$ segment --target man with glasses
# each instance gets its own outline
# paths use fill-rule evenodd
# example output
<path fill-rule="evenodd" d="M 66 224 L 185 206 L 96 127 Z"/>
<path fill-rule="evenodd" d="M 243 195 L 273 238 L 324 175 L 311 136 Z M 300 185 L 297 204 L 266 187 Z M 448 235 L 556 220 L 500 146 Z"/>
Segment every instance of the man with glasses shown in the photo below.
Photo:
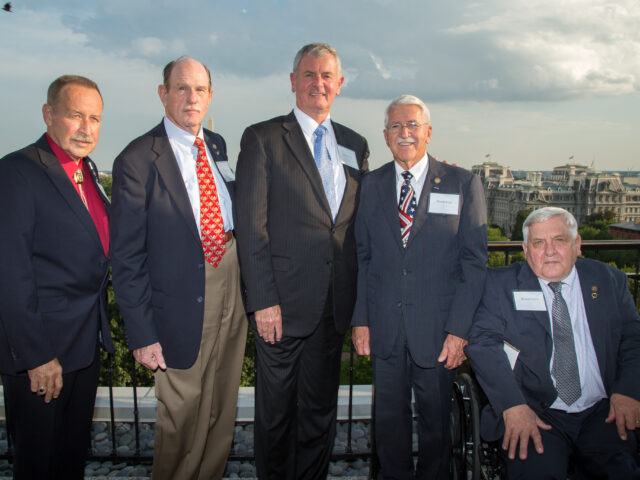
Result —
<path fill-rule="evenodd" d="M 466 359 L 463 350 L 474 313 L 479 302 L 486 274 L 487 246 L 486 203 L 480 179 L 465 170 L 439 162 L 426 153 L 432 130 L 428 108 L 419 98 L 403 94 L 388 105 L 386 113 L 384 135 L 394 159 L 363 179 L 355 229 L 358 264 L 357 300 L 353 317 L 353 341 L 359 355 L 372 355 L 375 390 L 375 441 L 381 468 L 379 478 L 408 479 L 448 479 L 450 448 L 449 419 L 452 386 L 456 368 Z M 417 465 L 415 469 L 412 454 L 412 420 L 411 397 L 412 389 L 415 396 L 419 445 Z"/>

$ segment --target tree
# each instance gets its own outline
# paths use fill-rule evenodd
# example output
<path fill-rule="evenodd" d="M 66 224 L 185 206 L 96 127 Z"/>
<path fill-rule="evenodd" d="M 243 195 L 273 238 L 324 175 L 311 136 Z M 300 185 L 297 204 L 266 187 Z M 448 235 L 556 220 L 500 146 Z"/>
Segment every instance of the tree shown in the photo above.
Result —
<path fill-rule="evenodd" d="M 519 210 L 517 213 L 516 218 L 511 234 L 511 240 L 515 241 L 519 241 L 523 240 L 522 231 L 522 226 L 524 222 L 527 217 L 532 211 L 532 209 L 527 209 L 525 210 Z"/>

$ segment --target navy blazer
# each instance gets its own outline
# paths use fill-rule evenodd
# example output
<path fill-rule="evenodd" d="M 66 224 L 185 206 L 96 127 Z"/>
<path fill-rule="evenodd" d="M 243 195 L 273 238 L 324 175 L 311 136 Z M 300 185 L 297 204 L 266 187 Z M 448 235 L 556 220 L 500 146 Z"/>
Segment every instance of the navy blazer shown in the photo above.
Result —
<path fill-rule="evenodd" d="M 322 316 L 327 296 L 329 285 L 333 285 L 333 315 L 337 332 L 344 333 L 349 325 L 355 300 L 357 262 L 353 232 L 353 225 L 362 175 L 368 170 L 368 145 L 363 137 L 345 126 L 332 122 L 337 143 L 355 152 L 357 167 L 343 165 L 346 181 L 342 202 L 334 223 L 315 161 L 293 112 L 287 115 L 279 117 L 248 127 L 243 134 L 237 168 L 237 200 L 235 204 L 238 250 L 243 280 L 246 287 L 246 308 L 249 313 L 279 304 L 281 308 L 284 336 L 305 337 L 314 331 Z"/>
<path fill-rule="evenodd" d="M 465 348 L 473 369 L 490 402 L 483 412 L 481 426 L 483 437 L 488 440 L 500 439 L 504 433 L 502 411 L 520 404 L 527 404 L 538 414 L 550 406 L 558 397 L 550 373 L 552 338 L 548 311 L 516 311 L 514 303 L 513 291 L 541 291 L 539 280 L 525 261 L 497 269 L 490 269 L 482 301 L 474 320 L 469 345 Z M 576 267 L 582 290 L 586 316 L 606 394 L 619 393 L 640 400 L 640 318 L 628 289 L 626 274 L 599 261 L 577 258 Z M 512 371 L 502 343 L 507 342 L 520 351 Z"/>
<path fill-rule="evenodd" d="M 113 171 L 111 237 L 112 276 L 116 297 L 123 318 L 128 344 L 132 350 L 160 342 L 166 363 L 169 367 L 184 369 L 193 365 L 199 351 L 203 323 L 205 282 L 204 257 L 201 240 L 183 179 L 164 126 L 162 122 L 152 130 L 132 141 L 115 160 Z M 220 135 L 205 129 L 204 139 L 217 167 L 217 162 L 227 162 L 226 144 Z M 225 183 L 233 202 L 233 182 Z"/>
<path fill-rule="evenodd" d="M 107 350 L 113 352 L 106 307 L 109 262 L 90 214 L 43 135 L 37 142 L 0 159 L 0 263 L 2 270 L 0 277 L 0 373 L 16 374 L 46 363 L 57 357 L 65 373 L 85 368 L 94 360 L 99 337 Z M 89 158 L 84 158 L 93 182 L 109 213 L 109 203 L 97 181 L 97 168 Z"/>
<path fill-rule="evenodd" d="M 371 353 L 385 359 L 390 355 L 397 335 L 399 322 L 404 322 L 410 352 L 415 362 L 422 367 L 434 367 L 448 332 L 466 339 L 483 288 L 486 272 L 487 250 L 487 222 L 485 197 L 480 178 L 463 169 L 439 162 L 429 156 L 428 170 L 406 248 L 402 244 L 399 221 L 395 166 L 393 162 L 388 163 L 366 176 L 363 180 L 355 228 L 358 257 L 358 278 L 357 297 L 352 326 L 369 326 Z M 428 213 L 431 193 L 459 195 L 458 214 Z"/>

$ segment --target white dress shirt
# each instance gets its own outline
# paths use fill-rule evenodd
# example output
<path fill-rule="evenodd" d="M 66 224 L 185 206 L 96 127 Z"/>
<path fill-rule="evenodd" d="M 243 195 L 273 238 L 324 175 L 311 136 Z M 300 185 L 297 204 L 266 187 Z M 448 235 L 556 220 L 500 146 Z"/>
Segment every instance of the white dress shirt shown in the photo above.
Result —
<path fill-rule="evenodd" d="M 416 205 L 418 205 L 428 170 L 428 157 L 425 152 L 425 156 L 414 165 L 409 171 L 413 176 L 410 181 L 410 183 L 413 188 L 416 199 Z M 394 162 L 395 165 L 397 193 L 397 203 L 399 203 L 400 195 L 402 186 L 405 180 L 402 174 L 405 170 L 396 162 Z"/>
<path fill-rule="evenodd" d="M 330 119 L 329 114 L 326 119 L 321 124 L 326 127 L 327 131 L 325 135 L 326 143 L 329 154 L 332 169 L 335 188 L 336 200 L 335 204 L 340 207 L 346 184 L 346 179 L 344 169 L 339 155 L 338 146 L 334 131 Z M 296 106 L 294 109 L 294 114 L 301 128 L 310 150 L 312 156 L 314 155 L 315 131 L 319 124 Z"/>
<path fill-rule="evenodd" d="M 172 149 L 178 164 L 187 192 L 199 233 L 201 234 L 200 219 L 200 195 L 196 164 L 198 153 L 198 149 L 194 144 L 196 137 L 175 125 L 172 121 L 164 117 L 164 124 L 169 140 Z M 232 204 L 230 196 L 225 184 L 223 178 L 212 160 L 213 156 L 209 150 L 206 142 L 204 142 L 205 148 L 216 187 L 225 231 L 233 230 Z M 199 128 L 198 137 L 204 141 L 202 126 Z"/>
<path fill-rule="evenodd" d="M 600 400 L 607 397 L 600 371 L 587 320 L 579 277 L 574 265 L 569 275 L 562 282 L 562 294 L 568 309 L 572 326 L 581 386 L 581 396 L 569 407 L 558 397 L 551 406 L 551 408 L 565 411 L 569 413 L 575 413 L 583 411 L 590 407 Z M 553 290 L 548 286 L 549 282 L 538 278 L 545 299 L 552 332 L 553 332 L 552 307 L 554 296 Z M 550 372 L 553 364 L 553 352 L 549 366 Z M 556 381 L 552 376 L 555 387 Z"/>

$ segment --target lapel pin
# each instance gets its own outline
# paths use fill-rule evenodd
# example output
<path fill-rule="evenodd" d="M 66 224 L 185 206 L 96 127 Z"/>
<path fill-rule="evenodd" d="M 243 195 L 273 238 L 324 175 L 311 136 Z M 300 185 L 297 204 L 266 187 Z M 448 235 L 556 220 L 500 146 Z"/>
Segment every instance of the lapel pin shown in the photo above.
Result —
<path fill-rule="evenodd" d="M 596 286 L 592 286 L 591 289 L 592 291 L 591 296 L 594 300 L 598 298 L 598 287 Z"/>
<path fill-rule="evenodd" d="M 216 150 L 218 149 L 216 148 L 218 148 L 216 144 L 213 144 L 213 149 Z"/>
<path fill-rule="evenodd" d="M 434 180 L 434 183 L 437 184 L 441 183 L 441 179 L 438 177 L 437 176 Z"/>

